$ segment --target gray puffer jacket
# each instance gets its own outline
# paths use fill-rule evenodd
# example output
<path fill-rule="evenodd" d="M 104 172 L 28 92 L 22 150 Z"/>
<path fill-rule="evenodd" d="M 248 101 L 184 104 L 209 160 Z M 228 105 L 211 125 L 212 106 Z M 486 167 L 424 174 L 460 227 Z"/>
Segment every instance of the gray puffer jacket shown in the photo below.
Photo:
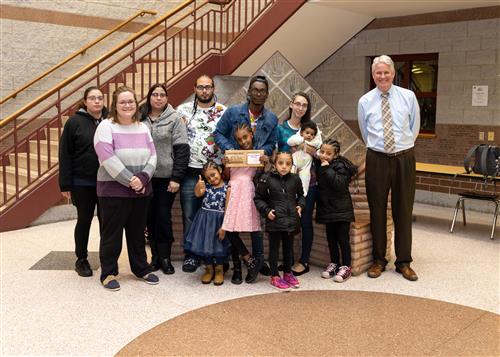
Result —
<path fill-rule="evenodd" d="M 183 121 L 182 116 L 174 110 L 172 106 L 168 103 L 167 107 L 157 120 L 153 121 L 147 116 L 143 116 L 142 120 L 148 127 L 152 136 L 157 154 L 157 163 L 156 170 L 153 177 L 164 178 L 169 178 L 173 181 L 180 183 L 186 172 L 189 161 L 189 156 L 190 150 L 188 142 L 186 126 Z"/>

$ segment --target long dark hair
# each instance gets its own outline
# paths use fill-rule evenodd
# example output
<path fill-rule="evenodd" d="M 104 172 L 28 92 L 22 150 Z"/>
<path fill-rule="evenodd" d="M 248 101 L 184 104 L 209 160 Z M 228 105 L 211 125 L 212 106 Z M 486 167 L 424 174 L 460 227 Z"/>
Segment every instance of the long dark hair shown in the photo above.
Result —
<path fill-rule="evenodd" d="M 139 108 L 139 109 L 141 116 L 141 121 L 146 119 L 148 115 L 152 112 L 152 107 L 150 101 L 153 91 L 158 88 L 162 88 L 165 92 L 165 93 L 168 97 L 168 93 L 167 89 L 166 84 L 162 83 L 157 83 L 150 87 L 147 95 L 146 100 Z M 168 100 L 165 106 L 162 110 L 163 111 L 167 108 L 168 104 Z"/>
<path fill-rule="evenodd" d="M 101 92 L 101 94 L 103 94 L 102 90 L 99 87 L 95 86 L 91 86 L 87 88 L 86 88 L 82 99 L 78 105 L 77 110 L 82 109 L 83 109 L 86 111 L 87 111 L 87 107 L 85 102 L 89 94 L 92 90 L 97 90 Z"/>
<path fill-rule="evenodd" d="M 311 116 L 312 104 L 309 96 L 304 92 L 298 92 L 293 95 L 291 103 L 295 102 L 296 97 L 300 96 L 306 99 L 307 101 L 307 108 L 305 113 L 300 120 L 301 124 L 307 121 L 311 121 Z M 292 113 L 292 108 L 289 108 L 289 111 L 287 120 L 291 119 Z"/>

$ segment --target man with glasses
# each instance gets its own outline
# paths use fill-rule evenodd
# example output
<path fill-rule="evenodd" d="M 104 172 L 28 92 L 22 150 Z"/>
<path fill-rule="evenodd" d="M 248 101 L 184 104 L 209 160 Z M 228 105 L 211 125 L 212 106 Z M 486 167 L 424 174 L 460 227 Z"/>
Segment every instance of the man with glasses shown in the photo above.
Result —
<path fill-rule="evenodd" d="M 196 213 L 201 208 L 202 198 L 195 197 L 194 188 L 201 174 L 202 167 L 209 159 L 221 165 L 222 153 L 215 143 L 213 134 L 215 130 L 216 125 L 226 109 L 226 107 L 218 102 L 214 93 L 214 83 L 213 79 L 206 75 L 202 75 L 196 80 L 194 88 L 194 101 L 181 104 L 176 111 L 182 115 L 187 127 L 188 140 L 190 145 L 190 160 L 188 166 L 187 172 L 181 184 L 181 204 L 183 215 L 183 227 L 184 235 L 186 234 Z M 182 268 L 184 272 L 195 272 L 199 264 L 199 258 L 189 252 L 186 252 Z"/>
<path fill-rule="evenodd" d="M 217 125 L 215 133 L 215 140 L 220 149 L 224 152 L 227 150 L 239 149 L 239 146 L 235 139 L 234 132 L 235 127 L 240 123 L 248 123 L 252 128 L 254 133 L 253 140 L 253 148 L 257 150 L 264 150 L 264 154 L 261 158 L 261 162 L 265 164 L 268 162 L 276 146 L 278 138 L 278 120 L 275 114 L 265 108 L 265 103 L 268 97 L 269 91 L 269 85 L 265 76 L 253 76 L 250 81 L 247 97 L 247 102 L 228 108 Z M 270 275 L 270 269 L 264 262 L 262 232 L 251 232 L 252 244 L 252 253 L 257 258 L 261 274 L 266 275 Z M 242 266 L 236 260 L 235 262 L 235 270 Z M 252 281 L 256 278 L 247 276 L 246 281 Z M 237 258 L 233 254 L 233 261 Z"/>

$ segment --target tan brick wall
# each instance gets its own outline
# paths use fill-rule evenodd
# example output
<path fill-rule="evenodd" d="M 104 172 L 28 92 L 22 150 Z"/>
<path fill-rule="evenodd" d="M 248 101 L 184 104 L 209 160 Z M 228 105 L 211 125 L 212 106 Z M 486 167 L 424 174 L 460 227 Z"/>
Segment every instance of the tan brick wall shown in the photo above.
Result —
<path fill-rule="evenodd" d="M 415 145 L 417 162 L 456 166 L 463 166 L 465 156 L 471 148 L 478 144 L 499 145 L 500 141 L 500 125 L 495 126 L 485 125 L 436 124 L 436 136 L 429 138 L 419 137 Z M 360 137 L 360 133 L 357 120 L 345 120 L 346 124 Z M 495 141 L 487 141 L 487 132 L 493 132 Z M 479 134 L 484 132 L 484 139 L 479 141 Z"/>
<path fill-rule="evenodd" d="M 450 175 L 429 173 L 417 173 L 416 184 L 418 190 L 446 193 L 446 194 L 455 195 L 464 191 L 478 191 L 484 193 L 500 193 L 500 181 L 496 185 L 491 182 L 485 184 L 484 179 L 477 177 L 466 177 L 460 176 L 454 177 Z"/>

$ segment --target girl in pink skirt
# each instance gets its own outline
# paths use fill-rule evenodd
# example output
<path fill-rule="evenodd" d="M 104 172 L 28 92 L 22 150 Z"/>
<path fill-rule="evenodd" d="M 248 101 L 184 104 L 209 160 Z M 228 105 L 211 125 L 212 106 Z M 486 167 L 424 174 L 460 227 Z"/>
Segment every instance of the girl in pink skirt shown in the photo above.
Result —
<path fill-rule="evenodd" d="M 230 169 L 230 178 L 229 185 L 231 188 L 231 195 L 228 202 L 222 228 L 225 232 L 231 243 L 233 251 L 233 261 L 235 261 L 235 255 L 240 255 L 247 266 L 248 274 L 244 280 L 248 283 L 254 282 L 262 265 L 262 260 L 258 259 L 251 255 L 239 235 L 239 232 L 250 232 L 254 240 L 253 234 L 261 238 L 260 233 L 261 229 L 260 222 L 260 217 L 257 211 L 253 200 L 255 193 L 255 187 L 253 182 L 253 178 L 257 170 L 255 167 L 234 167 Z M 236 126 L 234 134 L 241 150 L 251 150 L 253 147 L 253 132 L 250 126 L 246 123 L 241 123 Z M 241 283 L 241 265 L 238 258 L 235 264 L 235 269 L 232 282 L 236 284 Z M 224 158 L 225 163 L 228 163 L 227 158 Z"/>

